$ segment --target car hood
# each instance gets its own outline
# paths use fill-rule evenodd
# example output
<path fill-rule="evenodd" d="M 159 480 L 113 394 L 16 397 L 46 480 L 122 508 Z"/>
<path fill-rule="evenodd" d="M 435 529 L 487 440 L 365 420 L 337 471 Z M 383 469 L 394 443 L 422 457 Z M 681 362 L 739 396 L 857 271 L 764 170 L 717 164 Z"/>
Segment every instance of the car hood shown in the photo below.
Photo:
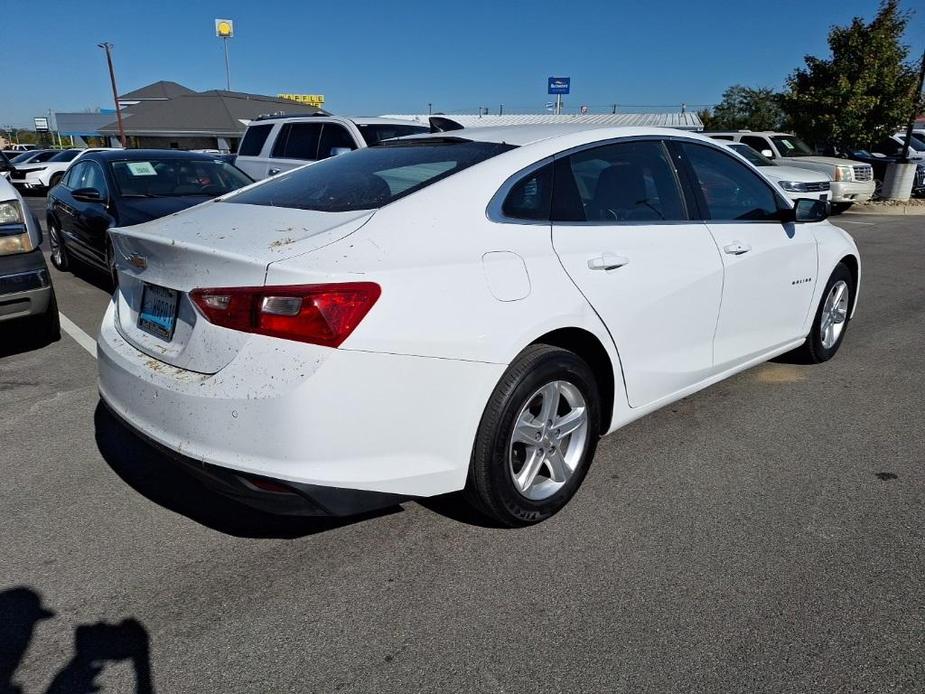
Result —
<path fill-rule="evenodd" d="M 124 197 L 119 199 L 119 226 L 130 226 L 158 219 L 210 200 L 214 196 L 178 196 L 174 197 L 156 197 L 146 198 Z"/>
<path fill-rule="evenodd" d="M 760 169 L 763 173 L 776 180 L 784 181 L 807 182 L 830 181 L 831 177 L 824 172 L 792 166 L 782 166 L 776 165 L 772 167 L 767 166 Z"/>

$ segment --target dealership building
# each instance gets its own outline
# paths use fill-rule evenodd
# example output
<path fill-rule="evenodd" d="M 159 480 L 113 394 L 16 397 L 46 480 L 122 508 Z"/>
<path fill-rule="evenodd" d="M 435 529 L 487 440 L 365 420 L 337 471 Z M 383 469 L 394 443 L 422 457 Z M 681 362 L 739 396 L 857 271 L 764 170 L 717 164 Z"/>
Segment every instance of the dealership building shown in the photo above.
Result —
<path fill-rule="evenodd" d="M 186 150 L 209 149 L 234 152 L 249 122 L 262 115 L 281 113 L 296 115 L 308 115 L 319 112 L 321 108 L 293 99 L 221 90 L 197 92 L 175 82 L 159 81 L 118 97 L 124 130 L 130 147 Z M 101 140 L 106 145 L 119 146 L 119 129 L 115 110 L 102 110 L 96 113 L 56 113 L 55 117 L 60 134 L 83 139 Z"/>

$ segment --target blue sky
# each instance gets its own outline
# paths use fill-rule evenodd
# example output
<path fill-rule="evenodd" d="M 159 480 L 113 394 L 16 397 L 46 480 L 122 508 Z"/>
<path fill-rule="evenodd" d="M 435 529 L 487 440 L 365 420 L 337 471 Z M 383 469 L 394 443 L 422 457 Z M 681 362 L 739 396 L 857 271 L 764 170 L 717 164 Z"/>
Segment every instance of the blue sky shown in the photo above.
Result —
<path fill-rule="evenodd" d="M 428 102 L 442 112 L 474 112 L 480 105 L 513 113 L 543 110 L 547 75 L 572 76 L 572 93 L 565 103 L 570 112 L 585 103 L 592 112 L 608 112 L 614 102 L 629 110 L 672 110 L 682 102 L 694 105 L 716 103 L 727 86 L 737 83 L 778 88 L 806 54 L 825 55 L 827 29 L 858 14 L 869 18 L 877 10 L 876 0 L 841 0 L 837 2 L 728 0 L 603 0 L 599 2 L 553 2 L 549 0 L 466 0 L 462 2 L 272 1 L 138 0 L 46 0 L 42 3 L 0 0 L 0 17 L 4 26 L 0 124 L 26 125 L 49 109 L 69 111 L 112 106 L 104 55 L 96 43 L 110 40 L 121 93 L 160 79 L 174 80 L 197 90 L 225 87 L 221 41 L 214 36 L 215 17 L 233 18 L 236 34 L 230 45 L 232 89 L 260 93 L 323 93 L 334 113 L 363 115 L 426 112 Z M 916 55 L 925 47 L 925 0 L 906 0 L 904 7 L 918 11 L 905 37 Z"/>

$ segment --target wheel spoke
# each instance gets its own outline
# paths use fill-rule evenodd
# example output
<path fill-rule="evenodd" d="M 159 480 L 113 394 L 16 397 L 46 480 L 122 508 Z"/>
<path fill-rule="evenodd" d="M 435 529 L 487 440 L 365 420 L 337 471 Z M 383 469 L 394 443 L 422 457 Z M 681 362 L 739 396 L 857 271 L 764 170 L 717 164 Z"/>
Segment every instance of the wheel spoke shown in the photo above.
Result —
<path fill-rule="evenodd" d="M 542 438 L 542 424 L 532 418 L 529 412 L 525 410 L 521 415 L 515 425 L 512 442 L 515 443 L 521 443 L 532 446 L 536 446 L 538 441 Z"/>
<path fill-rule="evenodd" d="M 586 408 L 582 407 L 576 407 L 560 418 L 553 420 L 554 434 L 560 441 L 573 433 L 586 423 L 587 417 Z"/>
<path fill-rule="evenodd" d="M 840 283 L 836 285 L 833 298 L 832 305 L 833 308 L 837 307 L 841 301 L 845 293 L 846 289 L 846 285 L 844 283 Z"/>
<path fill-rule="evenodd" d="M 550 422 L 557 412 L 560 394 L 559 386 L 558 382 L 552 382 L 547 384 L 541 389 L 542 403 L 538 420 L 542 423 Z"/>
<path fill-rule="evenodd" d="M 533 483 L 538 472 L 544 460 L 544 455 L 539 452 L 539 448 L 528 449 L 529 457 L 521 469 L 517 474 L 515 480 L 521 492 L 526 492 Z"/>
<path fill-rule="evenodd" d="M 572 471 L 568 466 L 564 458 L 559 450 L 552 450 L 546 457 L 547 466 L 549 469 L 551 479 L 555 482 L 562 483 L 568 480 Z"/>

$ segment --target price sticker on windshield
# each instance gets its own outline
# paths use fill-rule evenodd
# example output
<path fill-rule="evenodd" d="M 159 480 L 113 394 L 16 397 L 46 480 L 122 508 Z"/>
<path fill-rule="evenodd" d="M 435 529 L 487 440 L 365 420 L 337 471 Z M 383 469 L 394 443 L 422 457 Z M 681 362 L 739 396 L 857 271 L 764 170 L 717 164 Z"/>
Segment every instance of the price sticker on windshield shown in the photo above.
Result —
<path fill-rule="evenodd" d="M 127 162 L 126 164 L 129 171 L 133 176 L 155 176 L 158 174 L 150 162 Z"/>

